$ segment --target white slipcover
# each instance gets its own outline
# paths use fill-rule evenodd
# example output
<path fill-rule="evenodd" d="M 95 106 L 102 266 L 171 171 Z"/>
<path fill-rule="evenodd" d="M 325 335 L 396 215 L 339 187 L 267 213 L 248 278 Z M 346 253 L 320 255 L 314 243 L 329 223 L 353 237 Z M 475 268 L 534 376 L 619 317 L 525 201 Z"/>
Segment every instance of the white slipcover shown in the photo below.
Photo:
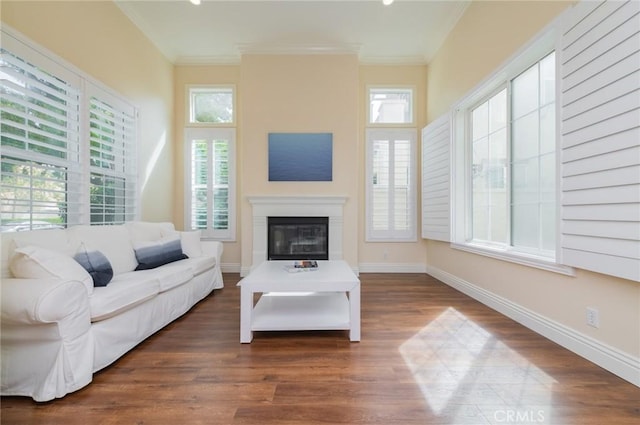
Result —
<path fill-rule="evenodd" d="M 220 263 L 223 247 L 220 242 L 203 241 L 200 246 L 190 246 L 191 258 L 168 264 L 152 270 L 134 271 L 137 264 L 133 247 L 136 242 L 153 241 L 169 235 L 178 234 L 171 223 L 132 222 L 124 225 L 106 226 L 78 226 L 67 229 L 42 230 L 2 234 L 1 332 L 0 349 L 0 391 L 2 395 L 19 395 L 32 397 L 35 401 L 48 401 L 79 389 L 91 383 L 93 373 L 109 365 L 146 338 L 189 310 L 192 306 L 214 290 L 223 287 Z M 88 249 L 101 251 L 108 259 L 114 270 L 114 277 L 107 287 L 95 287 L 91 295 L 80 281 L 52 277 L 33 279 L 12 277 L 8 265 L 17 247 L 30 245 L 53 249 L 72 255 L 83 245 Z M 195 236 L 191 231 L 186 239 L 193 245 Z"/>

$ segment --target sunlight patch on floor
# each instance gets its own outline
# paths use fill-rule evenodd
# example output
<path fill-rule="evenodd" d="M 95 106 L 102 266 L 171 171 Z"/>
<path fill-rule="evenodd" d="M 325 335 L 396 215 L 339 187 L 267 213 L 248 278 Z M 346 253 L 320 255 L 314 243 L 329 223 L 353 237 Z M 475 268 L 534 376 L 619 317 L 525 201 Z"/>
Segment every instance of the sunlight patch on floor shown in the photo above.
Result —
<path fill-rule="evenodd" d="M 399 350 L 433 413 L 437 415 L 455 416 L 460 415 L 473 421 L 482 418 L 482 423 L 550 423 L 552 385 L 555 381 L 532 363 L 510 348 L 480 326 L 454 308 L 449 307 L 443 313 L 400 346 Z"/>

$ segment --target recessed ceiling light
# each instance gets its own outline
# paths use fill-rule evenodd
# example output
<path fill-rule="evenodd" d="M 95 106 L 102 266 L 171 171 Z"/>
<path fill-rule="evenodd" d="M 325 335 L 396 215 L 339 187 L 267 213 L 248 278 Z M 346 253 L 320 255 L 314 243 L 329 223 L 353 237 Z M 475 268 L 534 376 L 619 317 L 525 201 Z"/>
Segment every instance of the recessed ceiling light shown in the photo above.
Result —
<path fill-rule="evenodd" d="M 393 3 L 395 1 L 393 0 L 383 0 L 383 4 L 385 5 L 389 5 Z"/>
<path fill-rule="evenodd" d="M 202 0 L 190 0 L 191 3 L 195 5 L 200 5 L 201 1 Z M 387 1 L 389 0 L 384 0 Z"/>

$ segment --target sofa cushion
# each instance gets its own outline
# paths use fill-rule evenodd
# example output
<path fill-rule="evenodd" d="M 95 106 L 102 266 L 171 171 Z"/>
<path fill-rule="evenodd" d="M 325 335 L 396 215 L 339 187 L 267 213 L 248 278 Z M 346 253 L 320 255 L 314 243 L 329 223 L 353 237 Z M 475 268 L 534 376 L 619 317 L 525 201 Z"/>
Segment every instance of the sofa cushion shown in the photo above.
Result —
<path fill-rule="evenodd" d="M 97 250 L 89 251 L 83 245 L 73 258 L 91 275 L 94 287 L 105 286 L 110 282 L 113 277 L 113 270 L 109 261 L 104 254 Z"/>
<path fill-rule="evenodd" d="M 124 225 L 113 225 L 95 226 L 81 225 L 79 226 L 74 226 L 68 229 L 69 237 L 72 242 L 83 243 L 87 250 L 91 251 L 96 250 L 101 252 L 108 258 L 115 275 L 135 270 L 137 263 L 135 255 L 128 230 Z"/>
<path fill-rule="evenodd" d="M 150 274 L 146 275 L 135 272 L 128 272 L 116 275 L 107 286 L 101 287 L 96 287 L 93 294 L 90 298 L 91 318 L 92 322 L 103 320 L 130 309 L 152 298 L 158 294 L 160 290 L 159 282 L 156 276 Z"/>
<path fill-rule="evenodd" d="M 216 265 L 216 257 L 208 257 L 196 257 L 187 259 L 180 262 L 188 265 L 192 269 L 194 277 L 202 273 L 215 267 Z"/>
<path fill-rule="evenodd" d="M 156 268 L 134 272 L 139 276 L 143 276 L 143 279 L 148 279 L 153 278 L 158 281 L 160 293 L 164 292 L 188 282 L 193 278 L 194 274 L 189 264 L 184 264 L 186 263 L 182 261 L 166 265 Z"/>
<path fill-rule="evenodd" d="M 196 231 L 180 232 L 181 243 L 184 254 L 190 258 L 197 257 L 201 257 L 203 254 L 202 250 L 201 237 L 201 230 Z"/>
<path fill-rule="evenodd" d="M 147 222 L 136 221 L 132 222 L 127 222 L 125 225 L 129 231 L 130 237 L 133 243 L 156 241 L 158 240 L 176 233 L 173 223 L 167 222 Z"/>
<path fill-rule="evenodd" d="M 70 256 L 53 250 L 36 246 L 28 246 L 16 249 L 10 263 L 10 268 L 15 278 L 48 278 L 53 277 L 70 280 L 76 280 L 82 282 L 85 286 L 89 295 L 93 293 L 93 282 L 91 277 L 88 272 Z"/>
<path fill-rule="evenodd" d="M 164 238 L 154 242 L 144 242 L 136 244 L 134 250 L 138 265 L 135 270 L 146 270 L 155 268 L 167 264 L 187 258 L 182 250 L 180 238 L 168 239 Z"/>

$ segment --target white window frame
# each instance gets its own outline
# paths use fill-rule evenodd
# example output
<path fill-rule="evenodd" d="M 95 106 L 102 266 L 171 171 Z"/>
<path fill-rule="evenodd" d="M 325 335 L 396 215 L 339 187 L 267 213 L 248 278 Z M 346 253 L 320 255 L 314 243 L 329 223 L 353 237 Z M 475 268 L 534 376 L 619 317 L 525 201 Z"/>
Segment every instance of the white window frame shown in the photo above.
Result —
<path fill-rule="evenodd" d="M 395 128 L 396 127 L 416 127 L 416 90 L 415 86 L 405 85 L 368 85 L 366 92 L 366 117 L 367 127 Z M 371 111 L 371 94 L 372 90 L 383 90 L 396 91 L 403 90 L 410 91 L 411 95 L 410 114 L 410 122 L 394 123 L 384 123 L 372 122 Z"/>
<path fill-rule="evenodd" d="M 560 146 L 559 117 L 560 111 L 559 105 L 560 94 L 559 61 L 556 61 L 556 130 L 556 247 L 554 257 L 551 258 L 517 249 L 511 246 L 498 246 L 490 244 L 481 244 L 471 240 L 471 161 L 470 126 L 469 111 L 499 91 L 522 72 L 539 61 L 554 50 L 558 52 L 558 28 L 559 22 L 555 21 L 541 32 L 534 40 L 525 46 L 489 77 L 461 99 L 453 108 L 451 113 L 452 129 L 452 187 L 451 191 L 452 213 L 452 247 L 458 249 L 503 260 L 569 275 L 574 275 L 573 269 L 559 263 L 560 241 L 559 233 L 560 211 L 560 162 L 559 158 Z M 510 123 L 507 130 L 508 145 L 510 145 L 511 136 Z M 509 150 L 507 161 L 511 162 L 511 154 Z M 512 180 L 509 172 L 508 181 Z"/>
<path fill-rule="evenodd" d="M 135 107 L 106 88 L 94 83 L 85 83 L 85 104 L 87 119 L 87 127 L 85 131 L 88 140 L 81 152 L 86 152 L 84 163 L 88 164 L 84 180 L 91 189 L 91 174 L 95 173 L 102 175 L 106 178 L 122 179 L 125 183 L 124 192 L 121 197 L 124 209 L 121 213 L 122 220 L 118 220 L 103 222 L 96 222 L 92 220 L 91 209 L 94 205 L 89 201 L 88 206 L 89 222 L 96 225 L 105 224 L 120 224 L 137 219 L 140 201 L 139 196 L 137 170 L 137 111 Z M 115 157 L 112 170 L 91 165 L 90 129 L 88 127 L 90 123 L 89 117 L 92 99 L 112 110 L 120 128 L 109 129 L 114 131 L 113 138 L 118 140 L 118 146 L 111 146 Z"/>
<path fill-rule="evenodd" d="M 237 100 L 236 86 L 232 84 L 200 85 L 195 85 L 187 84 L 185 92 L 185 127 L 235 127 L 237 118 Z M 192 93 L 195 91 L 202 91 L 215 90 L 218 89 L 231 90 L 232 96 L 232 117 L 231 122 L 218 123 L 208 122 L 203 123 L 192 121 Z"/>
<path fill-rule="evenodd" d="M 417 242 L 417 133 L 417 128 L 370 128 L 366 130 L 366 242 Z M 394 229 L 393 213 L 389 217 L 387 230 L 374 230 L 373 225 L 373 192 L 374 188 L 373 179 L 373 142 L 381 138 L 387 139 L 392 142 L 396 140 L 409 140 L 411 145 L 409 187 L 409 219 L 410 227 L 406 230 L 398 230 Z M 389 211 L 394 211 L 393 198 L 393 184 L 390 180 Z M 389 167 L 393 169 L 392 158 L 391 156 Z M 390 179 L 392 179 L 392 172 L 390 172 Z"/>
<path fill-rule="evenodd" d="M 201 238 L 223 241 L 236 241 L 236 140 L 235 142 L 236 132 L 235 128 L 212 128 L 186 128 L 184 134 L 185 182 L 184 207 L 184 228 L 187 230 L 201 230 L 202 234 Z M 192 168 L 191 151 L 193 140 L 205 140 L 209 142 L 216 140 L 227 140 L 229 144 L 228 149 L 228 228 L 226 229 L 213 229 L 209 227 L 210 222 L 207 229 L 196 229 L 192 227 L 191 219 L 192 209 L 191 199 L 192 193 L 191 183 L 192 175 Z M 214 187 L 210 186 L 208 188 L 210 198 L 208 210 L 210 216 L 212 209 L 213 200 L 212 195 Z M 211 167 L 208 171 L 209 178 L 213 174 L 214 170 Z"/>
<path fill-rule="evenodd" d="M 2 25 L 2 45 L 6 50 L 53 75 L 73 80 L 73 85 L 79 93 L 77 108 L 78 113 L 77 130 L 77 146 L 71 146 L 71 158 L 68 162 L 68 172 L 74 176 L 67 180 L 66 192 L 68 208 L 66 222 L 62 224 L 66 227 L 81 224 L 92 224 L 90 218 L 90 189 L 89 178 L 90 174 L 89 151 L 89 97 L 91 93 L 103 98 L 107 97 L 126 107 L 134 118 L 132 148 L 129 152 L 127 174 L 133 195 L 129 219 L 138 221 L 140 213 L 140 191 L 138 186 L 136 149 L 138 129 L 138 117 L 137 108 L 129 103 L 125 98 L 50 51 L 34 42 L 8 26 Z M 51 162 L 43 155 L 23 151 L 18 156 L 15 148 L 3 147 L 3 155 L 14 156 L 23 160 L 44 163 Z M 51 164 L 63 164 L 58 160 Z M 29 203 L 30 214 L 33 209 Z"/>

